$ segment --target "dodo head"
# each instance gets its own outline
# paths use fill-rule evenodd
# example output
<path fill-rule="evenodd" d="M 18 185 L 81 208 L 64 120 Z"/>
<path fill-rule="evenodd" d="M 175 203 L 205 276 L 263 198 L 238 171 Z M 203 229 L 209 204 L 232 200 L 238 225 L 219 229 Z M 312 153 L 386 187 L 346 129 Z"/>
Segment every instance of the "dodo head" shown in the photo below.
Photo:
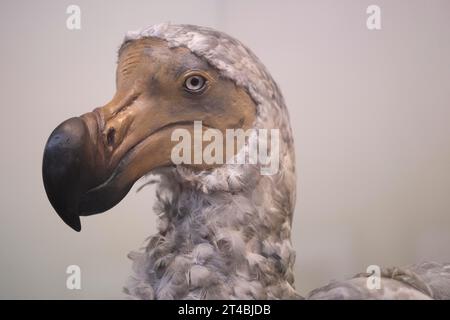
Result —
<path fill-rule="evenodd" d="M 59 125 L 51 134 L 45 147 L 43 162 L 43 180 L 48 197 L 55 210 L 64 221 L 77 232 L 81 229 L 79 216 L 89 215 L 104 212 L 120 202 L 139 178 L 156 168 L 174 165 L 171 161 L 171 150 L 175 143 L 171 139 L 172 132 L 177 128 L 185 128 L 192 132 L 194 121 L 201 120 L 203 127 L 217 129 L 223 132 L 229 128 L 250 128 L 254 122 L 256 109 L 253 101 L 244 88 L 237 86 L 235 82 L 222 76 L 216 68 L 184 47 L 170 48 L 167 41 L 154 37 L 145 37 L 140 39 L 126 41 L 120 49 L 116 77 L 117 90 L 112 100 L 105 105 L 81 116 L 68 119 Z M 207 164 L 190 165 L 195 169 L 209 169 Z"/>

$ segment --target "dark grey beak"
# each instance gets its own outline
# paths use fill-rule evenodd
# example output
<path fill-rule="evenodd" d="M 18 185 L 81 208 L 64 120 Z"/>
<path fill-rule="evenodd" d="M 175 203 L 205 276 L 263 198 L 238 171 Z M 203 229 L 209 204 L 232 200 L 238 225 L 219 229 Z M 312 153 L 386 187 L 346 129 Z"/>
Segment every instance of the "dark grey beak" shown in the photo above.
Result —
<path fill-rule="evenodd" d="M 81 231 L 80 216 L 86 216 L 104 212 L 113 207 L 123 199 L 139 176 L 130 178 L 126 173 L 128 156 L 124 158 L 118 165 L 111 167 L 105 159 L 105 149 L 94 113 L 88 113 L 80 117 L 70 118 L 62 123 L 51 133 L 44 150 L 42 172 L 44 185 L 49 201 L 57 213 L 67 225 L 76 231 Z"/>
<path fill-rule="evenodd" d="M 52 133 L 49 138 L 45 147 L 42 172 L 45 189 L 48 197 L 53 207 L 66 224 L 76 231 L 80 231 L 81 227 L 79 215 L 79 201 L 81 196 L 92 184 L 93 169 L 91 166 L 93 162 L 93 156 L 90 143 L 89 132 L 85 122 L 80 118 L 70 118 L 58 126 Z"/>

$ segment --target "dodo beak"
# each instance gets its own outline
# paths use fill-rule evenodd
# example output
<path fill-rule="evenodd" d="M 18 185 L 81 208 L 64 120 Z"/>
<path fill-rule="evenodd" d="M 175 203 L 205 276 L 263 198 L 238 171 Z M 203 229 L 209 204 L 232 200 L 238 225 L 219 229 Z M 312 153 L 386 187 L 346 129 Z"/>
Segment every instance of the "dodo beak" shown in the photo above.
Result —
<path fill-rule="evenodd" d="M 46 192 L 49 199 L 53 207 L 66 224 L 77 231 L 81 231 L 80 217 L 80 202 L 85 193 L 94 183 L 96 173 L 93 159 L 95 154 L 86 123 L 80 118 L 70 118 L 59 125 L 52 133 L 49 138 L 45 147 L 43 162 L 43 179 Z"/>
<path fill-rule="evenodd" d="M 51 134 L 45 146 L 42 171 L 45 190 L 54 209 L 67 225 L 77 231 L 81 231 L 80 217 L 104 212 L 113 207 L 123 199 L 137 180 L 154 168 L 171 164 L 170 157 L 170 151 L 173 144 L 170 139 L 171 127 L 165 125 L 152 131 L 123 130 L 123 124 L 131 121 L 117 121 L 111 126 L 102 119 L 112 106 L 108 105 L 97 109 L 80 117 L 70 118 L 59 125 Z M 125 132 L 119 142 L 117 137 L 121 131 Z M 128 115 L 127 118 L 144 117 L 139 115 Z"/>

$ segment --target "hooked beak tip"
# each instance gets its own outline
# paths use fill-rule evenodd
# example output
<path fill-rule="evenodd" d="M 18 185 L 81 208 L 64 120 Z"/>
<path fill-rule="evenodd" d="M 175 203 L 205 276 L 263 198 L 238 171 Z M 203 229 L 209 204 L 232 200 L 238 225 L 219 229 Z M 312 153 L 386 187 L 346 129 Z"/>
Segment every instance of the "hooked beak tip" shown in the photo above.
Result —
<path fill-rule="evenodd" d="M 82 229 L 78 210 L 79 204 L 79 199 L 85 188 L 84 169 L 90 164 L 89 153 L 86 151 L 88 142 L 89 133 L 85 124 L 81 118 L 72 118 L 64 122 L 53 131 L 48 140 L 44 151 L 42 172 L 44 185 L 46 193 L 53 207 L 62 220 L 74 230 L 78 232 Z"/>
<path fill-rule="evenodd" d="M 76 218 L 74 215 L 74 220 L 73 218 L 70 222 L 63 219 L 66 224 L 74 230 L 74 231 L 79 232 L 81 231 L 81 224 L 80 219 L 77 215 Z"/>

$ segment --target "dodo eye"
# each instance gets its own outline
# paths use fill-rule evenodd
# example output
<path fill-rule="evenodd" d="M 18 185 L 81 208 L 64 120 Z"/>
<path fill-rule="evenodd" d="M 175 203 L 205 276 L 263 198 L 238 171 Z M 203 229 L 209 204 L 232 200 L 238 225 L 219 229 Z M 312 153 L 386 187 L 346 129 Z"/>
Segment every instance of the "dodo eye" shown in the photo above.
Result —
<path fill-rule="evenodd" d="M 184 86 L 189 92 L 193 92 L 196 93 L 200 92 L 206 87 L 206 83 L 207 81 L 203 76 L 197 75 L 192 75 L 194 76 L 189 76 L 185 81 Z"/>

